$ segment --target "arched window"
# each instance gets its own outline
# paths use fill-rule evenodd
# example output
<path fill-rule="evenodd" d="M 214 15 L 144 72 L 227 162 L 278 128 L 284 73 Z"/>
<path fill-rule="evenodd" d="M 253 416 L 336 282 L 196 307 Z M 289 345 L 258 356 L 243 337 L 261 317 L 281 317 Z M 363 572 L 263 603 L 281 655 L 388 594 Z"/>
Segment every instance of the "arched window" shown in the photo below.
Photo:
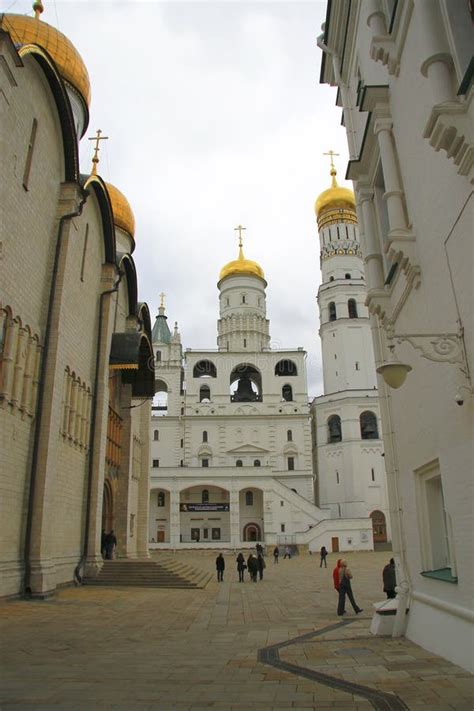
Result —
<path fill-rule="evenodd" d="M 336 307 L 335 302 L 330 302 L 328 306 L 329 312 L 329 321 L 333 321 L 337 319 L 336 311 Z"/>
<path fill-rule="evenodd" d="M 297 367 L 293 360 L 285 359 L 278 362 L 275 367 L 275 376 L 281 376 L 285 377 L 290 376 L 297 376 Z"/>
<path fill-rule="evenodd" d="M 206 360 L 202 360 L 195 364 L 193 370 L 193 378 L 202 378 L 209 377 L 216 378 L 217 374 L 216 367 L 212 361 Z"/>
<path fill-rule="evenodd" d="M 373 412 L 369 411 L 364 411 L 360 416 L 360 423 L 361 439 L 379 439 L 377 420 L 376 416 Z"/>
<path fill-rule="evenodd" d="M 253 492 L 251 491 L 247 491 L 245 495 L 246 506 L 253 506 Z"/>
<path fill-rule="evenodd" d="M 211 394 L 209 386 L 205 385 L 204 385 L 200 387 L 199 396 L 199 402 L 210 402 L 210 396 Z"/>
<path fill-rule="evenodd" d="M 205 504 L 209 503 L 209 491 L 206 489 L 205 488 L 202 492 L 202 503 Z"/>
<path fill-rule="evenodd" d="M 285 384 L 282 389 L 282 399 L 286 401 L 292 401 L 293 399 L 292 388 L 289 384 Z"/>
<path fill-rule="evenodd" d="M 154 441 L 158 441 L 159 439 L 159 430 L 154 430 Z"/>
<path fill-rule="evenodd" d="M 202 442 L 207 443 L 208 441 L 208 433 L 207 431 L 203 431 L 202 436 Z"/>
<path fill-rule="evenodd" d="M 236 462 L 236 466 L 238 467 L 242 467 L 243 465 L 243 464 L 242 460 L 237 460 Z"/>
<path fill-rule="evenodd" d="M 161 351 L 159 350 L 157 350 L 155 354 L 155 359 L 157 362 L 161 362 Z"/>
<path fill-rule="evenodd" d="M 329 280 L 330 282 L 334 281 L 334 276 L 330 276 Z"/>
<path fill-rule="evenodd" d="M 168 406 L 168 386 L 164 381 L 160 380 L 155 380 L 155 394 L 153 400 L 152 406 L 152 410 L 154 415 L 166 415 Z"/>
<path fill-rule="evenodd" d="M 287 440 L 288 442 L 292 442 L 293 441 L 292 430 L 287 430 Z"/>
<path fill-rule="evenodd" d="M 358 316 L 357 309 L 357 305 L 355 299 L 349 299 L 348 302 L 348 312 L 349 318 L 357 318 Z"/>
<path fill-rule="evenodd" d="M 161 491 L 159 491 L 157 497 L 157 506 L 160 507 L 164 507 L 165 505 L 165 493 Z"/>
<path fill-rule="evenodd" d="M 351 275 L 350 273 L 346 273 L 345 275 L 345 279 L 351 279 Z"/>
<path fill-rule="evenodd" d="M 342 441 L 342 436 L 341 421 L 340 416 L 334 415 L 329 418 L 327 422 L 328 426 L 328 443 L 338 442 Z"/>
<path fill-rule="evenodd" d="M 261 465 L 261 464 L 260 460 L 256 459 L 255 461 L 254 459 L 254 467 L 260 467 Z"/>
<path fill-rule="evenodd" d="M 253 365 L 246 363 L 242 363 L 233 368 L 230 377 L 230 396 L 231 402 L 262 402 L 262 380 L 260 371 Z"/>

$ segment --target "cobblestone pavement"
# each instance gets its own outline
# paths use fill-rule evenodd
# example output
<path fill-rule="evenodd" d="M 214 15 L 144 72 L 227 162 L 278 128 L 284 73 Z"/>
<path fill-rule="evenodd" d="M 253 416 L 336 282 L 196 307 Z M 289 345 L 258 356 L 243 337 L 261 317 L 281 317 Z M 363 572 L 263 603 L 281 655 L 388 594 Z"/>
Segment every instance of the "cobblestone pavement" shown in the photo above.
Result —
<path fill-rule="evenodd" d="M 227 711 L 249 709 L 288 711 L 298 709 L 410 709 L 422 711 L 471 711 L 474 707 L 473 676 L 404 639 L 371 638 L 369 630 L 373 602 L 382 599 L 381 570 L 390 553 L 357 553 L 346 556 L 354 573 L 353 590 L 364 613 L 357 617 L 350 610 L 342 620 L 335 615 L 336 599 L 331 577 L 335 556 L 329 556 L 328 569 L 319 569 L 319 557 L 307 554 L 281 561 L 278 566 L 268 559 L 263 582 L 238 584 L 233 555 L 227 553 L 224 583 L 212 582 L 203 590 L 67 588 L 48 601 L 0 601 L 1 677 L 0 708 L 5 709 L 150 709 L 186 711 Z M 213 571 L 215 552 L 179 553 L 180 558 Z"/>

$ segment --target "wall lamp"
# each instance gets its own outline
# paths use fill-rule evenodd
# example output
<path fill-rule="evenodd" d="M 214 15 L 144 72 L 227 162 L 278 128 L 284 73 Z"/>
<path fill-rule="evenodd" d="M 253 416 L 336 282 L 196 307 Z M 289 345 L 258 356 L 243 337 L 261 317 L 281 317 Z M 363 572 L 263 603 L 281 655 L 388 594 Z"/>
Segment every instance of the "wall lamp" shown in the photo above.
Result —
<path fill-rule="evenodd" d="M 462 328 L 458 333 L 436 334 L 396 334 L 389 327 L 388 336 L 390 358 L 376 369 L 390 388 L 399 389 L 404 383 L 408 374 L 413 369 L 410 365 L 401 362 L 394 353 L 395 346 L 394 341 L 400 343 L 407 341 L 417 350 L 421 351 L 421 356 L 431 361 L 438 362 L 447 362 L 459 365 L 461 371 L 469 382 L 469 386 L 462 386 L 472 392 L 468 365 L 465 351 L 463 333 Z"/>

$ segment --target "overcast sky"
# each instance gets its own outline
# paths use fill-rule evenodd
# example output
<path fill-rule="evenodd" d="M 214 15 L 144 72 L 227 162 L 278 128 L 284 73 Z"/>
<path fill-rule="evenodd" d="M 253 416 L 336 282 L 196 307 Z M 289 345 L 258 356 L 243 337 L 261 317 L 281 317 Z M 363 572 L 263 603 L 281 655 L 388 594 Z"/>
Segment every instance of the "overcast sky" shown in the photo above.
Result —
<path fill-rule="evenodd" d="M 159 293 L 164 290 L 170 327 L 177 319 L 185 348 L 215 348 L 218 293 L 216 286 L 221 266 L 237 256 L 236 224 L 245 225 L 244 253 L 263 267 L 267 281 L 268 313 L 273 347 L 304 347 L 308 352 L 307 366 L 310 396 L 322 393 L 316 293 L 320 281 L 319 248 L 313 201 L 329 184 L 329 161 L 323 153 L 331 148 L 341 154 L 337 161 L 339 183 L 345 184 L 343 177 L 348 158 L 344 128 L 340 127 L 341 110 L 335 106 L 336 90 L 319 84 L 321 53 L 315 44 L 325 18 L 326 2 L 225 2 L 129 2 L 44 0 L 43 20 L 65 32 L 81 54 L 90 74 L 92 94 L 88 137 L 100 127 L 109 140 L 103 142 L 98 173 L 125 193 L 136 216 L 135 257 L 139 278 L 139 299 L 148 302 L 154 320 L 159 302 Z M 31 14 L 31 0 L 2 1 L 1 10 Z M 89 171 L 93 144 L 84 138 L 81 143 L 81 172 Z"/>

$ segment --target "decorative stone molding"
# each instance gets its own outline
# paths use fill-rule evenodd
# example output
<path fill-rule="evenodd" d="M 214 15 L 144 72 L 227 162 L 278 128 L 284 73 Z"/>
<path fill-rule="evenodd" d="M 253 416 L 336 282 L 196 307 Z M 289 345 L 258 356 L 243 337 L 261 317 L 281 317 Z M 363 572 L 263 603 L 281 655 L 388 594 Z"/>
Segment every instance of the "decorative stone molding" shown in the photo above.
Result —
<path fill-rule="evenodd" d="M 402 56 L 414 5 L 413 0 L 398 0 L 398 4 L 391 33 L 383 35 L 374 35 L 371 41 L 370 50 L 370 56 L 375 61 L 380 61 L 383 65 L 387 67 L 389 74 L 398 77 L 400 69 L 401 56 Z"/>
<path fill-rule="evenodd" d="M 473 120 L 472 99 L 474 92 L 472 87 L 465 102 L 451 101 L 433 106 L 423 133 L 423 137 L 428 140 L 431 147 L 436 151 L 445 150 L 448 158 L 453 160 L 459 174 L 463 176 L 470 176 L 474 165 Z"/>

